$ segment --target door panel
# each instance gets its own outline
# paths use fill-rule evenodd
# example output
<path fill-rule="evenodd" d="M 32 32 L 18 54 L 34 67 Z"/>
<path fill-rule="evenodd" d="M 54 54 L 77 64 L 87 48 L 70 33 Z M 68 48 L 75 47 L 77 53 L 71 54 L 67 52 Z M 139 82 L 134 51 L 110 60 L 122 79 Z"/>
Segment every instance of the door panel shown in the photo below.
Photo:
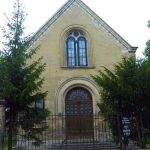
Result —
<path fill-rule="evenodd" d="M 66 122 L 66 132 L 67 136 L 93 136 L 93 110 L 92 101 L 90 93 L 86 90 L 82 88 L 75 88 L 68 92 L 68 93 L 66 97 L 65 104 Z"/>

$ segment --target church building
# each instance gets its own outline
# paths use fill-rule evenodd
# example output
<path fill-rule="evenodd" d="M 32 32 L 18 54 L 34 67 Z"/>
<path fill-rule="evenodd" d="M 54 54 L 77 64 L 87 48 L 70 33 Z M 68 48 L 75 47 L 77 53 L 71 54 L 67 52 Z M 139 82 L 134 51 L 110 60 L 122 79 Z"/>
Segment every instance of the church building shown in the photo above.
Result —
<path fill-rule="evenodd" d="M 97 114 L 99 111 L 97 104 L 100 100 L 99 90 L 96 84 L 91 77 L 91 75 L 96 75 L 103 65 L 109 69 L 113 69 L 114 64 L 121 61 L 122 57 L 128 57 L 135 54 L 137 47 L 133 47 L 125 40 L 103 20 L 97 15 L 84 3 L 80 0 L 68 0 L 52 17 L 52 18 L 45 23 L 33 36 L 30 48 L 36 47 L 40 45 L 40 48 L 35 56 L 35 60 L 43 55 L 43 62 L 46 63 L 46 68 L 42 75 L 45 79 L 42 90 L 48 92 L 44 105 L 42 100 L 37 101 L 37 106 L 41 107 L 45 107 L 49 108 L 50 112 L 61 115 L 76 114 L 91 114 Z"/>

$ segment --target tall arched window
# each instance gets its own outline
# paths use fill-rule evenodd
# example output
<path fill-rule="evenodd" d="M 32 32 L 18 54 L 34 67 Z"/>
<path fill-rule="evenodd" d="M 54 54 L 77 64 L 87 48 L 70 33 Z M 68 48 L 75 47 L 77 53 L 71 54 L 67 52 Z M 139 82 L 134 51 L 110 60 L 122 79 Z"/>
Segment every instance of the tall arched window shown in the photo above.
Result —
<path fill-rule="evenodd" d="M 82 32 L 77 30 L 76 30 L 72 32 L 71 32 L 68 37 L 66 41 L 66 45 L 67 61 L 67 66 L 71 67 L 78 66 L 86 66 L 88 65 L 87 54 L 87 41 Z"/>
<path fill-rule="evenodd" d="M 86 39 L 83 37 L 79 37 L 78 40 L 78 62 L 79 66 L 86 66 L 87 64 L 87 46 Z"/>
<path fill-rule="evenodd" d="M 67 40 L 67 65 L 70 66 L 76 66 L 76 57 L 75 44 L 75 39 L 73 37 L 69 37 Z"/>

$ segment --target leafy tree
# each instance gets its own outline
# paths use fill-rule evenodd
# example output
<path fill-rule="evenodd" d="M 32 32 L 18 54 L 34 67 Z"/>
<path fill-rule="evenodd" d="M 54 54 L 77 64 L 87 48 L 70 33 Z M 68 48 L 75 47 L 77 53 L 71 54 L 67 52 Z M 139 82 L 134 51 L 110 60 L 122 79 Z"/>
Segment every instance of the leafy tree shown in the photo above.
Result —
<path fill-rule="evenodd" d="M 149 61 L 150 59 L 150 41 L 149 39 L 146 43 L 146 47 L 144 53 L 144 54 Z M 150 29 L 150 21 L 148 21 L 148 26 Z"/>
<path fill-rule="evenodd" d="M 120 123 L 121 125 L 121 117 L 119 122 L 117 123 L 115 122 L 117 121 L 112 118 L 112 115 L 123 114 L 132 114 L 132 116 L 134 116 L 136 124 L 136 131 L 139 142 L 139 145 L 143 146 L 143 141 L 142 137 L 143 133 L 139 127 L 141 126 L 141 118 L 140 118 L 143 113 L 149 111 L 150 109 L 150 62 L 148 61 L 136 61 L 135 58 L 123 58 L 122 62 L 121 62 L 114 66 L 114 70 L 112 71 L 104 67 L 103 70 L 99 71 L 98 75 L 92 76 L 98 85 L 100 89 L 100 93 L 101 101 L 98 105 L 105 118 L 109 121 L 111 127 L 114 134 L 114 136 L 119 137 L 118 133 L 115 132 L 116 128 L 118 128 L 117 124 Z"/>
<path fill-rule="evenodd" d="M 144 54 L 149 61 L 150 59 L 150 41 L 149 39 L 146 43 L 146 47 L 144 53 Z"/>
<path fill-rule="evenodd" d="M 23 5 L 18 0 L 14 3 L 14 10 L 9 18 L 6 15 L 7 22 L 7 26 L 3 27 L 4 39 L 5 39 L 4 44 L 4 48 L 1 55 L 0 60 L 0 99 L 4 99 L 5 101 L 6 108 L 8 108 L 8 112 L 6 117 L 9 119 L 9 123 L 6 125 L 8 129 L 9 150 L 11 150 L 12 146 L 12 139 L 13 133 L 18 131 L 18 126 L 25 130 L 24 135 L 26 137 L 34 139 L 37 143 L 41 142 L 39 135 L 41 134 L 45 127 L 38 126 L 41 122 L 43 120 L 47 117 L 49 113 L 47 109 L 43 108 L 44 109 L 36 108 L 34 106 L 36 101 L 40 99 L 44 99 L 46 95 L 46 92 L 42 92 L 41 90 L 44 79 L 40 77 L 42 72 L 43 72 L 46 64 L 42 63 L 42 57 L 36 60 L 29 64 L 29 60 L 32 59 L 38 48 L 28 50 L 31 40 L 30 36 L 24 36 L 24 23 L 26 15 L 23 9 Z M 37 127 L 39 128 L 34 128 Z"/>

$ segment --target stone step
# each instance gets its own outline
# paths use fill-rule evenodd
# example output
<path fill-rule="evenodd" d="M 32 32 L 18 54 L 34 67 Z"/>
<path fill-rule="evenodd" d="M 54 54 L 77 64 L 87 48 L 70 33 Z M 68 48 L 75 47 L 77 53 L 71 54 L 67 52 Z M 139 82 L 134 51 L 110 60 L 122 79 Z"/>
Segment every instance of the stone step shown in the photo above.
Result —
<path fill-rule="evenodd" d="M 109 142 L 107 143 L 102 143 L 98 142 L 94 141 L 96 142 L 66 142 L 62 144 L 58 143 L 53 144 L 51 148 L 49 149 L 56 150 L 119 150 L 115 144 Z"/>
<path fill-rule="evenodd" d="M 85 140 L 71 140 L 65 141 L 67 140 L 62 141 L 62 140 L 60 141 L 55 142 L 57 143 L 53 143 L 50 141 L 45 141 L 45 143 L 44 143 L 39 147 L 35 147 L 31 142 L 22 144 L 20 146 L 19 142 L 18 145 L 15 150 L 119 150 L 119 148 L 117 148 L 117 147 L 113 142 L 109 141 L 106 142 L 102 141 Z"/>

